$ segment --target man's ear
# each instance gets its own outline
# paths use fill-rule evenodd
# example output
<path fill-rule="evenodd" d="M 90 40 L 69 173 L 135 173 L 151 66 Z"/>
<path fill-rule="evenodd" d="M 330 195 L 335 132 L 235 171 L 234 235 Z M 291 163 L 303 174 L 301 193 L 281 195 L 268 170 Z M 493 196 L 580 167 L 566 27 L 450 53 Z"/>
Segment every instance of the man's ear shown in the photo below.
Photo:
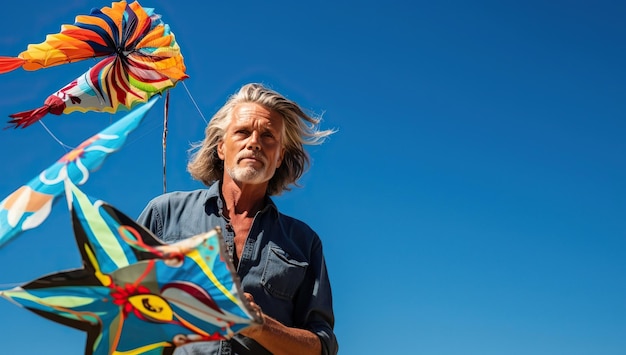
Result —
<path fill-rule="evenodd" d="M 281 151 L 277 164 L 276 168 L 280 167 L 284 158 L 284 156 L 286 149 L 285 147 L 282 147 Z"/>
<path fill-rule="evenodd" d="M 220 140 L 217 145 L 217 151 L 218 157 L 222 160 L 224 160 L 225 157 L 223 151 L 223 140 Z"/>

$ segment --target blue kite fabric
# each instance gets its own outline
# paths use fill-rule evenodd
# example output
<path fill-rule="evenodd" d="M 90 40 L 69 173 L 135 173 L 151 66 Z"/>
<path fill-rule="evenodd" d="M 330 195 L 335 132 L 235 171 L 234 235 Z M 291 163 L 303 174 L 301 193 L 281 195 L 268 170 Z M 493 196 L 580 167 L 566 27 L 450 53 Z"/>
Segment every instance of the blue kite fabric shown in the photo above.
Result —
<path fill-rule="evenodd" d="M 119 150 L 125 143 L 129 134 L 137 128 L 159 97 L 155 96 L 145 104 L 136 108 L 119 120 L 85 141 L 62 157 L 55 163 L 43 171 L 29 182 L 12 193 L 0 202 L 0 248 L 23 231 L 39 226 L 47 218 L 57 197 L 64 192 L 64 180 L 69 179 L 80 186 L 88 180 L 90 173 L 98 169 L 103 163 L 107 156 Z"/>
<path fill-rule="evenodd" d="M 145 228 L 107 203 L 91 198 L 78 189 L 69 179 L 65 179 L 66 193 L 71 212 L 75 238 L 83 260 L 83 268 L 51 274 L 16 288 L 0 292 L 0 295 L 50 320 L 85 331 L 87 335 L 85 354 L 171 354 L 176 347 L 192 341 L 211 341 L 231 338 L 236 333 L 253 324 L 261 324 L 262 320 L 257 317 L 243 297 L 239 279 L 228 255 L 219 228 L 173 244 L 165 244 Z"/>

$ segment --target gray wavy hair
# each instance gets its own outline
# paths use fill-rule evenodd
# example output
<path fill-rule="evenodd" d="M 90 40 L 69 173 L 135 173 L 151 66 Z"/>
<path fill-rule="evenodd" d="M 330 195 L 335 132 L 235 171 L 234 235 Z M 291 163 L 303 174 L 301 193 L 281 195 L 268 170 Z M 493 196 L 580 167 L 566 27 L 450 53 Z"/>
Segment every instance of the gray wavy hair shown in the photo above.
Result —
<path fill-rule="evenodd" d="M 277 195 L 285 191 L 290 190 L 289 185 L 299 186 L 296 182 L 310 166 L 310 159 L 308 153 L 304 150 L 304 145 L 319 145 L 335 130 L 319 130 L 318 128 L 321 118 L 310 116 L 303 111 L 299 105 L 280 94 L 258 83 L 251 83 L 243 86 L 237 93 L 233 94 L 211 119 L 205 130 L 205 137 L 203 141 L 192 144 L 190 151 L 191 154 L 187 169 L 194 179 L 201 181 L 208 186 L 222 178 L 224 173 L 224 165 L 217 152 L 217 145 L 221 141 L 230 122 L 233 109 L 240 103 L 257 103 L 280 114 L 284 119 L 284 130 L 283 143 L 285 150 L 283 161 L 269 182 L 267 190 L 268 195 Z"/>

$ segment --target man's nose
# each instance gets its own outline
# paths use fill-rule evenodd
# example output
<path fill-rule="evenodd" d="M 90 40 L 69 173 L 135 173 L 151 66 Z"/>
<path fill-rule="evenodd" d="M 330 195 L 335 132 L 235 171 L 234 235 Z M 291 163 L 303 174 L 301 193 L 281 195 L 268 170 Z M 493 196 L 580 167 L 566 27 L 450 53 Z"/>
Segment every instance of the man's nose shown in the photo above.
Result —
<path fill-rule="evenodd" d="M 249 136 L 247 144 L 247 148 L 253 150 L 260 150 L 261 146 L 260 145 L 259 138 L 259 134 L 255 131 L 254 130 L 250 136 Z"/>

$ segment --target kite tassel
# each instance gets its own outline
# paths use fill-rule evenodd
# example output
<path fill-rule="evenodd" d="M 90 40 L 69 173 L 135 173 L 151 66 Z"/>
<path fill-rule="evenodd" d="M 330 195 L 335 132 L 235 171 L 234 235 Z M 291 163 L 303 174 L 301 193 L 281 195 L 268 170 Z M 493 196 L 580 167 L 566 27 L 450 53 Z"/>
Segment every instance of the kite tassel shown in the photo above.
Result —
<path fill-rule="evenodd" d="M 16 113 L 9 116 L 13 119 L 8 122 L 10 124 L 9 129 L 12 125 L 13 128 L 25 128 L 40 120 L 49 113 L 60 115 L 66 107 L 65 103 L 59 98 L 53 95 L 47 99 L 42 107 L 27 111 Z"/>
<path fill-rule="evenodd" d="M 0 56 L 0 74 L 3 74 L 14 70 L 20 67 L 27 62 L 23 59 L 22 58 L 12 57 L 4 57 Z"/>

